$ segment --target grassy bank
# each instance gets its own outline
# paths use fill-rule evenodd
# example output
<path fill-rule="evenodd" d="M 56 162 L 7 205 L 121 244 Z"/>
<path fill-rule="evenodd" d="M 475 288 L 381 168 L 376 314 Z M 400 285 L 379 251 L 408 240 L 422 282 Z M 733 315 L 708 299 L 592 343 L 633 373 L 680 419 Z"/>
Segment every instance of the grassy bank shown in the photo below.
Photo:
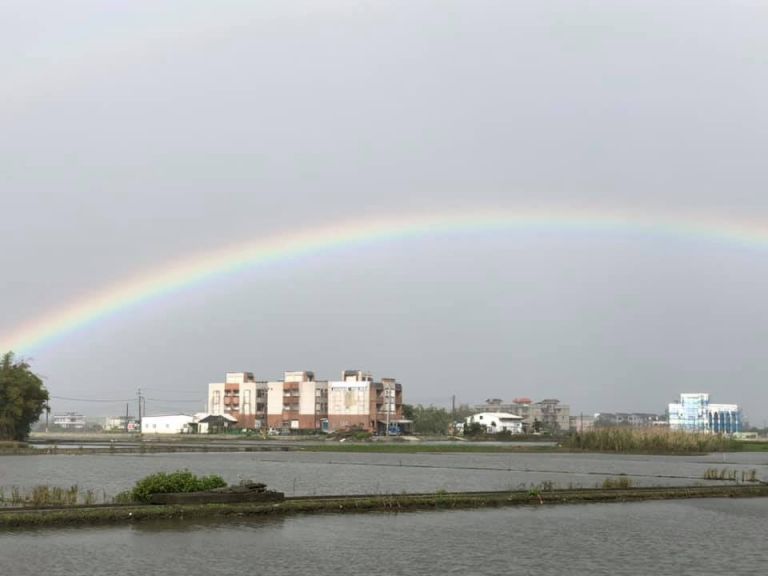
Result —
<path fill-rule="evenodd" d="M 424 444 L 416 442 L 370 443 L 333 443 L 310 445 L 296 447 L 296 450 L 318 452 L 383 453 L 499 453 L 522 452 L 550 452 L 559 449 L 555 446 L 532 443 L 525 445 L 504 445 L 468 442 L 449 444 Z"/>
<path fill-rule="evenodd" d="M 682 454 L 733 451 L 768 451 L 768 442 L 754 441 L 741 441 L 716 435 L 697 434 L 659 429 L 638 430 L 634 429 L 613 428 L 595 430 L 560 438 L 558 444 L 535 441 L 524 443 L 488 443 L 480 441 L 460 441 L 441 443 L 432 443 L 417 441 L 340 441 L 308 439 L 285 441 L 272 439 L 264 441 L 245 438 L 225 439 L 205 437 L 176 437 L 169 439 L 128 439 L 121 443 L 91 440 L 84 448 L 71 441 L 35 447 L 22 443 L 0 443 L 0 455 L 56 455 L 172 453 L 179 452 L 237 452 L 294 451 L 371 453 L 482 453 L 551 452 L 609 452 L 613 453 Z"/>
<path fill-rule="evenodd" d="M 423 453 L 427 452 L 450 453 L 498 453 L 544 451 L 553 451 L 558 449 L 554 446 L 538 444 L 534 442 L 524 445 L 499 445 L 480 442 L 461 442 L 453 444 L 423 444 L 419 442 L 341 442 L 328 441 L 324 443 L 314 443 L 298 442 L 289 445 L 267 442 L 261 444 L 219 445 L 214 442 L 208 443 L 199 442 L 194 444 L 162 445 L 147 442 L 134 446 L 111 446 L 107 443 L 101 446 L 84 448 L 59 446 L 55 445 L 38 448 L 34 448 L 22 445 L 0 449 L 0 455 L 57 455 L 114 454 L 172 453 L 195 452 L 248 452 L 281 451 L 346 452 L 369 453 Z"/>
<path fill-rule="evenodd" d="M 768 485 L 737 486 L 606 489 L 553 490 L 533 490 L 509 492 L 461 493 L 445 493 L 402 495 L 349 496 L 290 498 L 278 503 L 223 504 L 160 506 L 142 505 L 78 507 L 58 509 L 17 510 L 0 512 L 0 529 L 17 527 L 93 525 L 100 524 L 122 524 L 159 519 L 189 520 L 199 518 L 215 518 L 316 513 L 400 512 L 416 510 L 466 509 L 509 506 L 599 502 L 623 502 L 691 498 L 734 497 L 768 497 Z"/>
<path fill-rule="evenodd" d="M 563 448 L 574 451 L 629 453 L 680 454 L 743 451 L 745 443 L 725 436 L 659 429 L 604 428 L 571 435 L 563 441 Z"/>

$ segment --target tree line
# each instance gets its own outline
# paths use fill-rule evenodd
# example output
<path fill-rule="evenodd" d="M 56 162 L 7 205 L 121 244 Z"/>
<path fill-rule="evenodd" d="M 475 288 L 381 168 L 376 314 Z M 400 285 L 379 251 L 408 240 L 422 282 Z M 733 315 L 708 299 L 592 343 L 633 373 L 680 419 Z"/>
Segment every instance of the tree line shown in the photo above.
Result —
<path fill-rule="evenodd" d="M 405 418 L 413 421 L 413 432 L 417 434 L 430 434 L 439 435 L 448 434 L 452 425 L 456 421 L 463 421 L 465 417 L 471 413 L 467 408 L 462 407 L 453 414 L 446 409 L 433 406 L 413 405 L 403 404 L 403 414 Z"/>
<path fill-rule="evenodd" d="M 49 396 L 41 378 L 32 372 L 30 366 L 25 360 L 16 358 L 13 352 L 7 352 L 2 357 L 0 364 L 0 440 L 12 440 L 21 441 L 28 437 L 32 426 L 48 406 Z"/>

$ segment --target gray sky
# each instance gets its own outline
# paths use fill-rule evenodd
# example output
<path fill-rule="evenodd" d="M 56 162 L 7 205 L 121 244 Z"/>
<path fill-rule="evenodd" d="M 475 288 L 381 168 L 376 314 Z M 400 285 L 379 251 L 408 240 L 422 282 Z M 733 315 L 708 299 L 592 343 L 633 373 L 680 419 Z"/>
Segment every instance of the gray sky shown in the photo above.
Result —
<path fill-rule="evenodd" d="M 352 219 L 438 211 L 530 207 L 620 211 L 762 224 L 768 215 L 765 157 L 768 139 L 768 7 L 763 1 L 386 1 L 86 1 L 0 0 L 0 265 L 1 333 L 98 288 L 180 257 L 281 231 Z M 549 231 L 463 234 L 356 247 L 230 276 L 121 313 L 33 353 L 33 367 L 45 375 L 53 396 L 115 400 L 114 404 L 54 400 L 53 411 L 76 409 L 94 415 L 120 412 L 139 386 L 148 390 L 150 412 L 200 408 L 209 381 L 221 380 L 225 371 L 249 370 L 268 380 L 289 369 L 313 369 L 320 377 L 335 378 L 343 368 L 360 367 L 403 381 L 407 402 L 449 405 L 451 395 L 472 404 L 490 397 L 558 397 L 578 411 L 660 411 L 682 391 L 709 391 L 716 401 L 741 403 L 754 424 L 767 419 L 768 251 L 701 240 L 624 234 Z"/>

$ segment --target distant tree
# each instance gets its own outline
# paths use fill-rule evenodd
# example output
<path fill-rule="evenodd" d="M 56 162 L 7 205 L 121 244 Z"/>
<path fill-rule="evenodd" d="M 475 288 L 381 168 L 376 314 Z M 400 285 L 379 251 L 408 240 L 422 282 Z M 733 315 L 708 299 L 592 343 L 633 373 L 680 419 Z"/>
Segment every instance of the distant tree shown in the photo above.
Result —
<path fill-rule="evenodd" d="M 421 405 L 411 407 L 412 414 L 409 419 L 413 420 L 413 429 L 416 434 L 447 434 L 448 429 L 452 422 L 452 418 L 449 412 L 442 408 L 431 406 L 425 407 Z"/>
<path fill-rule="evenodd" d="M 469 417 L 476 413 L 477 411 L 467 404 L 460 404 L 453 415 L 457 422 L 463 422 Z"/>
<path fill-rule="evenodd" d="M 404 418 L 409 420 L 413 420 L 414 410 L 414 409 L 413 405 L 407 404 L 403 404 L 402 407 L 403 416 Z"/>
<path fill-rule="evenodd" d="M 463 435 L 469 437 L 476 437 L 485 435 L 485 428 L 478 422 L 474 422 L 465 425 L 464 428 Z"/>
<path fill-rule="evenodd" d="M 41 378 L 32 372 L 28 363 L 22 360 L 16 360 L 12 352 L 7 352 L 2 357 L 0 364 L 0 439 L 13 440 L 23 440 L 27 438 L 32 426 L 46 408 L 49 398 L 48 392 L 43 384 Z"/>

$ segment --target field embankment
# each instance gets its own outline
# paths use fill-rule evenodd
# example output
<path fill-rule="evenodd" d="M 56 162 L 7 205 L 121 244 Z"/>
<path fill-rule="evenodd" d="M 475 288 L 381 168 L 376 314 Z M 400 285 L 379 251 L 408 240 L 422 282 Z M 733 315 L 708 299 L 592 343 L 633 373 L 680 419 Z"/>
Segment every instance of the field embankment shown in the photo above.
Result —
<path fill-rule="evenodd" d="M 268 503 L 182 505 L 111 505 L 7 510 L 0 512 L 0 528 L 47 526 L 70 526 L 104 524 L 120 524 L 157 519 L 189 519 L 320 513 L 402 512 L 412 510 L 468 509 L 509 506 L 539 506 L 557 504 L 601 502 L 621 502 L 691 498 L 754 497 L 768 497 L 768 485 L 755 485 L 633 488 L 621 489 L 532 490 L 505 492 L 472 492 L 416 494 L 309 497 L 287 498 L 284 502 Z"/>

